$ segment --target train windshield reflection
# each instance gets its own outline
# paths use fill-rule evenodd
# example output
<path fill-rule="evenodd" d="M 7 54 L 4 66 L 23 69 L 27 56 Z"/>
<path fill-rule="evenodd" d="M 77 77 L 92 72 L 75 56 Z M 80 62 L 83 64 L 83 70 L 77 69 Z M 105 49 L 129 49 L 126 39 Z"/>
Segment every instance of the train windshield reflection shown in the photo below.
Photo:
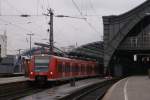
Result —
<path fill-rule="evenodd" d="M 49 56 L 36 56 L 35 59 L 35 72 L 47 72 L 48 70 L 48 69 L 50 58 Z"/>

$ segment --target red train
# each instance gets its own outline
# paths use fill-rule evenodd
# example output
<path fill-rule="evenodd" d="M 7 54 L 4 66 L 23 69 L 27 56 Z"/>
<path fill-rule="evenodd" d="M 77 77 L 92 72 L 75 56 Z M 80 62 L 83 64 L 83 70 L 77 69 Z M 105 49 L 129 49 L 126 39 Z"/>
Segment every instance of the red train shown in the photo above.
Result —
<path fill-rule="evenodd" d="M 26 71 L 28 75 L 29 80 L 35 81 L 33 80 L 43 80 L 54 81 L 63 80 L 67 80 L 71 79 L 75 77 L 76 78 L 80 78 L 92 76 L 96 76 L 99 75 L 99 67 L 96 62 L 92 61 L 88 61 L 73 59 L 62 57 L 55 56 L 51 55 L 37 55 L 33 56 L 31 60 L 30 60 L 28 64 L 29 64 L 27 70 L 29 71 Z"/>

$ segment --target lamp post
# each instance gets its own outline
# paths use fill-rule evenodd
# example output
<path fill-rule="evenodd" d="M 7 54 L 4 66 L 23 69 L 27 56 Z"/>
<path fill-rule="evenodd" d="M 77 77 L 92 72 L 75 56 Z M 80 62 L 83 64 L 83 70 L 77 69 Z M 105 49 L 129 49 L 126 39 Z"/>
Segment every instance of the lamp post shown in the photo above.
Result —
<path fill-rule="evenodd" d="M 30 34 L 26 34 L 30 36 L 30 60 L 31 58 L 31 54 L 32 56 L 31 51 L 31 46 L 32 40 L 31 40 L 33 35 L 35 34 L 31 33 Z"/>
<path fill-rule="evenodd" d="M 78 19 L 82 19 L 86 20 L 86 18 L 78 17 L 69 16 L 63 15 L 54 15 L 53 11 L 50 7 L 50 9 L 48 9 L 48 13 L 47 14 L 43 14 L 50 17 L 50 20 L 48 24 L 49 24 L 49 30 L 48 28 L 49 36 L 49 53 L 52 54 L 53 54 L 54 50 L 53 52 L 54 45 L 53 34 L 53 17 L 58 17 L 62 18 L 65 17 Z M 28 34 L 26 35 L 30 35 L 30 58 L 31 56 L 31 36 L 34 34 Z M 20 17 L 30 17 L 32 16 L 27 14 L 24 14 L 20 15 Z M 31 22 L 30 21 L 30 23 L 31 23 Z"/>
<path fill-rule="evenodd" d="M 49 25 L 50 29 L 48 29 L 49 35 L 49 45 L 50 43 L 49 48 L 49 53 L 52 54 L 53 54 L 54 50 L 53 52 L 54 45 L 53 34 L 53 20 L 54 14 L 51 8 L 49 9 L 48 10 L 48 14 L 43 14 L 50 17 Z M 77 17 L 62 15 L 55 15 L 55 17 L 62 17 L 60 18 L 64 17 L 73 18 L 79 19 L 83 19 L 86 20 L 86 18 Z"/>

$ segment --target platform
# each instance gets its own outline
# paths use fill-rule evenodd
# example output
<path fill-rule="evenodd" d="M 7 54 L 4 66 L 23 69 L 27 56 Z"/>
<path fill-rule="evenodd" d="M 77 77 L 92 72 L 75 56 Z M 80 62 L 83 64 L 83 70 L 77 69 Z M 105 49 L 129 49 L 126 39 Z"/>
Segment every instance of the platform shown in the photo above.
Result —
<path fill-rule="evenodd" d="M 122 80 L 121 80 L 111 87 L 102 100 L 150 100 L 150 78 L 149 80 L 148 76 L 132 76 L 134 77 L 129 77 Z"/>
<path fill-rule="evenodd" d="M 3 84 L 17 82 L 24 81 L 28 80 L 23 76 L 19 77 L 10 77 L 4 78 L 0 78 L 0 85 Z"/>
<path fill-rule="evenodd" d="M 80 81 L 78 81 L 74 84 L 77 84 L 73 87 L 70 86 L 70 84 L 67 84 L 56 87 L 49 89 L 46 90 L 42 92 L 34 94 L 35 95 L 28 96 L 21 99 L 19 100 L 58 100 L 58 99 L 68 95 L 71 93 L 83 88 L 92 84 L 95 84 L 96 83 L 105 81 L 107 79 L 103 79 L 96 78 L 92 79 L 88 79 Z"/>

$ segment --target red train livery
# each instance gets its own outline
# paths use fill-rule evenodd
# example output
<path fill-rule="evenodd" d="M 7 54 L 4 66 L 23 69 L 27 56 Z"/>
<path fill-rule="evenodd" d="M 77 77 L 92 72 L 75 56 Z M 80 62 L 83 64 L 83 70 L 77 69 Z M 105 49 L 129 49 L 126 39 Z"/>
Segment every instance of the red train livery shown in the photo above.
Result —
<path fill-rule="evenodd" d="M 73 59 L 62 57 L 55 56 L 51 55 L 37 55 L 33 56 L 28 66 L 28 75 L 27 75 L 31 81 L 38 80 L 45 80 L 52 81 L 63 80 L 67 80 L 75 77 L 78 78 L 91 76 L 95 76 L 99 75 L 99 69 L 96 62 Z"/>

